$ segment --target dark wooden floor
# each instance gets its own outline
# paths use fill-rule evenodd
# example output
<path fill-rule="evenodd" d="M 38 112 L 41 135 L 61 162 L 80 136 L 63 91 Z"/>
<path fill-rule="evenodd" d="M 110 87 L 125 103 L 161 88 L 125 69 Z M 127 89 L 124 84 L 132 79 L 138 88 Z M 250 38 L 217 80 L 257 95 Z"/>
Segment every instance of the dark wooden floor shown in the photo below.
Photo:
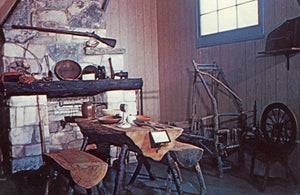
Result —
<path fill-rule="evenodd" d="M 273 178 L 268 181 L 265 193 L 261 193 L 256 189 L 261 178 L 256 176 L 253 182 L 250 178 L 248 169 L 246 168 L 239 170 L 235 168 L 226 171 L 223 179 L 217 178 L 215 169 L 208 163 L 204 161 L 202 167 L 207 188 L 207 195 L 219 195 L 246 194 L 250 195 L 269 194 L 275 195 L 288 194 L 293 195 L 300 194 L 300 185 L 294 185 L 281 178 Z M 44 194 L 45 184 L 45 180 L 39 171 L 23 171 L 15 174 L 7 178 L 0 178 L 0 195 L 33 195 Z M 154 162 L 150 162 L 153 170 L 158 178 L 154 181 L 149 180 L 145 170 L 142 168 L 142 173 L 135 182 L 133 188 L 129 191 L 123 191 L 122 194 L 135 194 L 140 195 L 148 194 L 163 195 L 165 194 L 166 184 L 165 180 L 167 172 L 167 167 L 160 163 Z M 183 175 L 183 188 L 184 194 L 199 194 L 199 184 L 196 175 L 192 170 L 185 169 L 182 171 Z M 103 182 L 102 189 L 105 189 L 105 194 L 112 194 L 112 193 L 116 171 L 112 168 L 110 168 Z M 53 183 L 50 194 L 60 195 L 61 194 L 66 194 L 65 189 L 65 180 L 59 176 Z M 129 180 L 130 176 L 133 172 L 136 165 L 135 163 L 130 163 L 127 167 L 125 180 Z M 73 194 L 85 194 L 86 192 L 77 186 Z M 174 185 L 172 194 L 177 194 Z"/>

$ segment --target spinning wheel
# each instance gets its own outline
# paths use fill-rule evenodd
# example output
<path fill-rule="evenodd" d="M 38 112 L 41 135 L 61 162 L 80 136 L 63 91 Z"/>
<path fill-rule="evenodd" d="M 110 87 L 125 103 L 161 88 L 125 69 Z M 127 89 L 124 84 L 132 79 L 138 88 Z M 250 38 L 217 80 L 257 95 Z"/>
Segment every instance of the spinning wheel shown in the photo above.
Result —
<path fill-rule="evenodd" d="M 282 146 L 282 145 L 286 146 L 284 148 L 289 145 L 292 146 L 295 142 L 297 130 L 297 123 L 296 118 L 293 112 L 285 105 L 281 103 L 273 103 L 269 105 L 268 105 L 264 111 L 262 115 L 261 122 L 261 130 L 265 139 L 268 143 L 278 144 Z"/>
<path fill-rule="evenodd" d="M 257 140 L 251 145 L 253 150 L 250 171 L 251 176 L 253 176 L 254 169 L 255 165 L 255 158 L 265 163 L 265 173 L 263 179 L 263 183 L 260 190 L 264 191 L 267 180 L 269 176 L 270 169 L 272 164 L 278 162 L 285 168 L 286 174 L 288 178 L 292 178 L 295 184 L 297 183 L 297 180 L 293 173 L 288 164 L 288 157 L 295 147 L 295 143 L 297 131 L 297 121 L 295 116 L 293 112 L 288 107 L 281 103 L 272 103 L 266 107 L 262 115 L 261 122 L 261 134 Z"/>

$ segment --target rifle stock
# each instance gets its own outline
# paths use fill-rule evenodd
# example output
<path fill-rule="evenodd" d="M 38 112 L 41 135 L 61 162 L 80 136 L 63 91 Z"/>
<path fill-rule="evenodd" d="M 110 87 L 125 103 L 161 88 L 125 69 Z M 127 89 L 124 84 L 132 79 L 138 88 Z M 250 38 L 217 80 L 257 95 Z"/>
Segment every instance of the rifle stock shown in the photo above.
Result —
<path fill-rule="evenodd" d="M 116 40 L 114 39 L 107 38 L 103 38 L 93 32 L 93 33 L 86 32 L 72 31 L 60 29 L 56 29 L 39 27 L 35 27 L 18 25 L 12 25 L 11 28 L 14 29 L 22 29 L 31 30 L 35 30 L 43 32 L 50 32 L 64 34 L 68 34 L 73 35 L 90 37 L 94 38 L 107 45 L 113 47 L 115 47 L 116 43 Z"/>

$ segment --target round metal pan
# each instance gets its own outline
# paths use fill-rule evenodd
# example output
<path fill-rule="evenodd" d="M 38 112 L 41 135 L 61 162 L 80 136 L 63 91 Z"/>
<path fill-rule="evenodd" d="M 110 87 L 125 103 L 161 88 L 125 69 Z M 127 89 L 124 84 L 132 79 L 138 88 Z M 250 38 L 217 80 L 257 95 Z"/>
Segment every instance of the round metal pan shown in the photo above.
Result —
<path fill-rule="evenodd" d="M 81 75 L 82 71 L 81 67 L 77 62 L 70 60 L 63 60 L 59 62 L 55 65 L 55 67 L 54 71 L 58 79 L 63 80 L 74 80 L 78 79 Z"/>

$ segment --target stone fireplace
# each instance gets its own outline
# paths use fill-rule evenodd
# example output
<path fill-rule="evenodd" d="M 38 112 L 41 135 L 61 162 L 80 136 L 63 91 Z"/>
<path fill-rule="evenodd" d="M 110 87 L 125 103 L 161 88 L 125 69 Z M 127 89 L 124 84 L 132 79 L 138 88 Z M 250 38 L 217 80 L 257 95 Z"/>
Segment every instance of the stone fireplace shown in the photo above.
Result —
<path fill-rule="evenodd" d="M 103 8 L 105 1 L 101 0 L 92 1 L 88 0 L 21 0 L 6 22 L 3 31 L 5 41 L 2 47 L 2 62 L 1 73 L 10 72 L 20 72 L 33 75 L 37 80 L 48 76 L 49 71 L 54 72 L 55 65 L 62 60 L 71 60 L 77 62 L 83 68 L 89 65 L 105 67 L 107 78 L 111 74 L 109 60 L 110 58 L 115 72 L 126 71 L 124 67 L 123 54 L 127 51 L 123 48 L 112 48 L 92 38 L 65 34 L 42 32 L 31 30 L 23 30 L 11 29 L 10 25 L 19 25 L 60 29 L 84 32 L 93 32 L 101 37 L 106 37 L 106 25 L 105 12 Z M 128 114 L 137 115 L 138 109 L 136 90 L 124 91 L 117 90 L 98 94 L 94 96 L 54 98 L 50 98 L 45 95 L 34 95 L 14 96 L 4 99 L 1 108 L 1 113 L 8 113 L 1 117 L 1 127 L 2 135 L 8 139 L 5 146 L 10 164 L 12 173 L 23 170 L 38 169 L 42 164 L 41 155 L 44 143 L 46 152 L 77 147 L 81 146 L 83 137 L 78 126 L 74 123 L 65 123 L 65 116 L 81 116 L 81 103 L 88 101 L 106 104 L 108 110 L 118 110 L 121 103 L 126 103 L 128 107 Z M 103 106 L 99 106 L 97 112 L 100 117 Z M 45 139 L 45 143 L 41 142 L 41 133 Z M 59 80 L 54 73 L 53 81 Z M 116 149 L 110 153 L 116 154 Z"/>

